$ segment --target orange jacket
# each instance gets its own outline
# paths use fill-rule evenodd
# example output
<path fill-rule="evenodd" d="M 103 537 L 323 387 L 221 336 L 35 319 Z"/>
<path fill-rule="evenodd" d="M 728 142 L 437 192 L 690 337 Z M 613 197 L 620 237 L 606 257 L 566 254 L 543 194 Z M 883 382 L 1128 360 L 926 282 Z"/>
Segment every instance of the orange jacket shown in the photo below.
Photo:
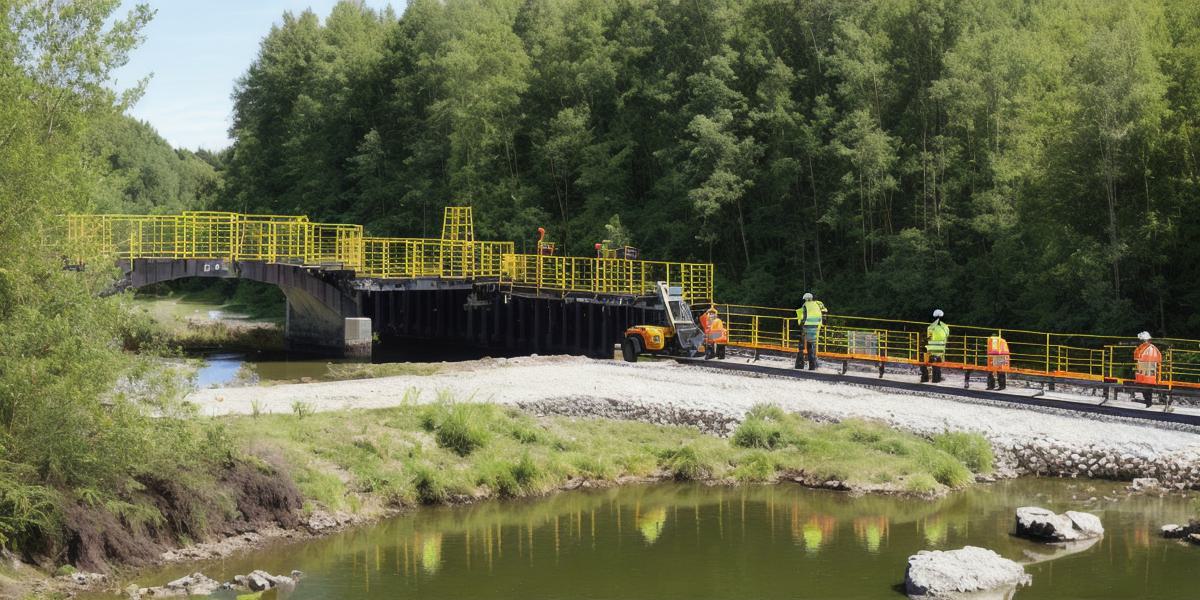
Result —
<path fill-rule="evenodd" d="M 1134 358 L 1136 362 L 1146 362 L 1159 363 L 1163 360 L 1161 353 L 1155 345 L 1150 342 L 1144 342 L 1135 349 L 1134 354 Z"/>
<path fill-rule="evenodd" d="M 706 339 L 707 342 L 719 344 L 725 344 L 728 342 L 727 331 L 723 322 L 719 317 L 715 317 L 707 321 L 707 326 L 705 327 Z"/>

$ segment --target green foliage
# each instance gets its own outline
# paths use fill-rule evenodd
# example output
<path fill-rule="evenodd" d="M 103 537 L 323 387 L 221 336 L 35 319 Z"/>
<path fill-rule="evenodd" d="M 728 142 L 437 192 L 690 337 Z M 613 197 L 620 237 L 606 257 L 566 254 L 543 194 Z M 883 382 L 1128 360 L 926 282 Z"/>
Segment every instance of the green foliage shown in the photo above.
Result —
<path fill-rule="evenodd" d="M 663 468 L 669 472 L 676 480 L 685 481 L 702 480 L 711 477 L 714 471 L 714 467 L 710 459 L 704 455 L 691 445 L 686 445 L 681 447 L 667 450 L 660 453 L 660 458 Z"/>
<path fill-rule="evenodd" d="M 732 441 L 735 445 L 745 448 L 773 449 L 780 446 L 783 442 L 783 430 L 779 422 L 753 417 L 748 417 L 738 427 L 733 434 Z"/>
<path fill-rule="evenodd" d="M 298 400 L 292 401 L 291 408 L 293 413 L 297 419 L 303 419 L 313 413 L 313 408 L 311 404 Z"/>
<path fill-rule="evenodd" d="M 437 504 L 445 501 L 448 495 L 445 482 L 440 474 L 428 465 L 419 465 L 413 472 L 413 485 L 418 499 L 424 504 Z"/>
<path fill-rule="evenodd" d="M 93 200 L 96 210 L 123 213 L 176 213 L 186 210 L 202 210 L 214 205 L 222 191 L 222 180 L 214 166 L 197 154 L 187 150 L 175 150 L 146 123 L 121 115 L 106 120 L 89 135 L 89 148 L 109 171 Z"/>
<path fill-rule="evenodd" d="M 515 240 L 527 252 L 539 224 L 570 254 L 587 255 L 599 240 L 634 241 L 655 259 L 714 261 L 723 300 L 780 306 L 796 305 L 805 291 L 814 290 L 837 312 L 914 318 L 938 304 L 962 322 L 1111 333 L 1148 328 L 1198 336 L 1195 250 L 1187 233 L 1200 225 L 1194 159 L 1200 100 L 1197 4 L 1184 1 L 989 3 L 868 2 L 780 3 L 774 0 L 643 3 L 535 0 L 527 2 L 411 2 L 400 17 L 342 1 L 323 22 L 313 13 L 289 14 L 263 39 L 258 57 L 238 83 L 224 207 L 267 212 L 303 212 L 321 220 L 360 222 L 377 234 L 436 235 L 442 205 L 465 202 L 475 207 L 480 237 Z"/>
<path fill-rule="evenodd" d="M 933 440 L 935 447 L 956 458 L 972 472 L 985 474 L 993 472 L 994 467 L 994 456 L 991 446 L 983 436 L 974 433 L 958 432 L 947 432 L 933 436 Z"/>
<path fill-rule="evenodd" d="M 472 403 L 452 403 L 440 402 L 425 408 L 420 419 L 425 429 L 434 433 L 435 440 L 440 447 L 452 450 L 461 456 L 466 456 L 487 444 L 491 434 L 488 427 L 497 416 L 495 407 L 491 405 Z"/>
<path fill-rule="evenodd" d="M 774 475 L 776 471 L 776 462 L 768 452 L 755 452 L 746 456 L 738 463 L 733 472 L 734 477 L 740 482 L 762 482 L 769 481 Z"/>

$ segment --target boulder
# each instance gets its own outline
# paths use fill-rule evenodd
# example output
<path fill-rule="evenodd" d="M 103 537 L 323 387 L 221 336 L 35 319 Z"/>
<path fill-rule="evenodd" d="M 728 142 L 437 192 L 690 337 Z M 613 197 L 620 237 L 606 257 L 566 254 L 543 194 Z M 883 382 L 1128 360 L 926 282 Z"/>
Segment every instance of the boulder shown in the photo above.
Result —
<path fill-rule="evenodd" d="M 265 572 L 256 570 L 245 577 L 246 585 L 250 590 L 255 592 L 262 591 L 269 589 L 274 585 Z"/>
<path fill-rule="evenodd" d="M 1061 516 L 1041 507 L 1021 507 L 1016 510 L 1016 536 L 1044 542 L 1070 542 L 1095 538 L 1103 535 L 1103 528 L 1098 517 L 1089 513 L 1069 511 Z"/>
<path fill-rule="evenodd" d="M 910 598 L 941 599 L 966 598 L 1006 598 L 1019 586 L 1029 584 L 1032 579 L 1020 564 L 1002 557 L 991 550 L 969 546 L 957 550 L 947 551 L 921 551 L 909 557 L 905 577 L 905 590 Z"/>
<path fill-rule="evenodd" d="M 1100 520 L 1098 517 L 1090 513 L 1075 511 L 1067 511 L 1065 514 L 1072 522 L 1075 528 L 1080 534 L 1081 539 L 1090 539 L 1102 537 L 1104 533 L 1104 529 Z"/>
<path fill-rule="evenodd" d="M 1161 529 L 1161 533 L 1164 538 L 1171 539 L 1176 539 L 1183 538 L 1188 532 L 1186 527 L 1176 524 L 1163 525 Z"/>
<path fill-rule="evenodd" d="M 1144 478 L 1134 478 L 1130 486 L 1128 487 L 1134 491 L 1145 491 L 1158 490 L 1160 487 L 1160 483 L 1158 479 L 1150 477 Z"/>

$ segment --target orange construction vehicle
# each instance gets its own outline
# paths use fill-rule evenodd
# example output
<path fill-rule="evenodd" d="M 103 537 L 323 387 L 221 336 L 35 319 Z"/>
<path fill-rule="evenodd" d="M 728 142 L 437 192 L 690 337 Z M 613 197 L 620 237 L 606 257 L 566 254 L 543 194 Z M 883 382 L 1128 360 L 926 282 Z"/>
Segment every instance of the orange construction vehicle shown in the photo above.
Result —
<path fill-rule="evenodd" d="M 690 307 L 682 297 L 682 288 L 669 286 L 667 282 L 659 281 L 656 285 L 656 290 L 665 312 L 665 324 L 653 325 L 637 325 L 626 330 L 622 346 L 622 357 L 629 362 L 636 362 L 639 355 L 643 354 L 658 355 L 670 355 L 694 357 L 705 350 L 705 332 L 693 319 Z"/>

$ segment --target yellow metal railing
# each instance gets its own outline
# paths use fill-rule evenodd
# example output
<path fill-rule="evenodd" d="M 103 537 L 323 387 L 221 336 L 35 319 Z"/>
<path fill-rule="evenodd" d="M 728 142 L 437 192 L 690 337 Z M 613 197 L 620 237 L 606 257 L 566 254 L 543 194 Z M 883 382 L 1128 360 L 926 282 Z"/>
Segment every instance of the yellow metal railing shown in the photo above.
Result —
<path fill-rule="evenodd" d="M 313 223 L 301 216 L 255 215 L 220 212 L 186 212 L 179 215 L 68 215 L 68 242 L 74 257 L 81 260 L 90 255 L 106 255 L 122 259 L 142 258 L 250 260 L 360 269 L 363 261 L 363 229 L 358 225 Z"/>
<path fill-rule="evenodd" d="M 525 254 L 504 255 L 501 281 L 513 287 L 541 291 L 641 296 L 655 294 L 655 282 L 662 281 L 681 288 L 684 299 L 694 304 L 711 304 L 713 292 L 713 268 L 711 264 L 663 262 L 608 258 L 571 257 Z"/>
<path fill-rule="evenodd" d="M 359 276 L 385 278 L 495 279 L 512 287 L 564 293 L 586 293 L 641 296 L 654 293 L 654 283 L 661 280 L 684 289 L 684 297 L 695 304 L 712 302 L 714 268 L 709 264 L 679 263 L 606 258 L 516 255 L 513 242 L 475 241 L 471 207 L 446 207 L 441 239 L 364 237 L 362 226 L 311 222 L 304 216 L 254 215 L 220 212 L 188 212 L 178 215 L 68 215 L 68 252 L 78 263 L 99 255 L 120 259 L 224 259 L 293 264 L 354 270 Z"/>
<path fill-rule="evenodd" d="M 451 278 L 499 278 L 501 273 L 502 255 L 514 253 L 513 242 L 467 242 L 451 240 L 412 238 L 364 238 L 364 276 L 383 278 L 407 278 L 428 277 Z"/>
<path fill-rule="evenodd" d="M 984 369 L 987 364 L 987 337 L 999 334 L 1007 340 L 1011 354 L 1010 372 L 1095 381 L 1127 382 L 1133 380 L 1133 341 L 1117 337 L 1028 331 L 951 324 L 952 334 L 947 343 L 946 366 Z M 925 349 L 927 323 L 840 315 L 827 315 L 818 339 L 818 353 L 826 357 L 896 363 L 919 364 L 927 360 Z M 730 345 L 758 350 L 796 352 L 801 343 L 802 332 L 797 322 L 795 310 L 741 305 L 714 304 L 727 327 Z M 1165 338 L 1154 341 L 1165 352 L 1159 380 L 1162 385 L 1177 387 L 1200 387 L 1200 341 Z"/>

